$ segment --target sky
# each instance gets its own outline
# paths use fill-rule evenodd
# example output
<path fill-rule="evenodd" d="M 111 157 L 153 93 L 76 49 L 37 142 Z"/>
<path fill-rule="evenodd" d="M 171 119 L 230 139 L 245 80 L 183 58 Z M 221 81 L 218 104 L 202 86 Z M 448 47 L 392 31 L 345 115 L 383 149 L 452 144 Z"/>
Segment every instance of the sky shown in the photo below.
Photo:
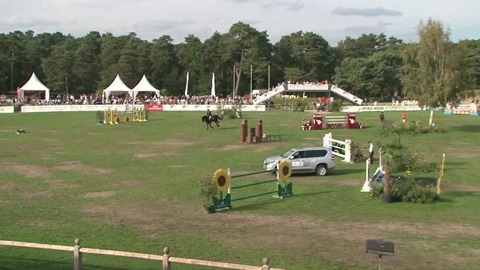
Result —
<path fill-rule="evenodd" d="M 134 32 L 142 39 L 151 40 L 166 34 L 170 35 L 176 43 L 182 42 L 186 35 L 193 34 L 204 40 L 212 35 L 215 31 L 227 32 L 231 25 L 239 21 L 247 23 L 259 30 L 266 30 L 272 42 L 276 42 L 284 35 L 299 31 L 319 33 L 334 46 L 347 36 L 356 37 L 364 33 L 384 33 L 389 36 L 395 36 L 406 41 L 415 41 L 418 22 L 430 18 L 443 21 L 452 31 L 452 39 L 480 39 L 480 17 L 477 13 L 480 8 L 480 1 L 462 0 L 451 1 L 419 0 L 290 0 L 177 0 L 173 1 L 161 0 L 7 0 L 0 0 L 0 32 L 32 30 L 36 33 L 47 32 L 60 32 L 78 37 L 86 35 L 89 31 L 109 32 L 118 35 Z"/>

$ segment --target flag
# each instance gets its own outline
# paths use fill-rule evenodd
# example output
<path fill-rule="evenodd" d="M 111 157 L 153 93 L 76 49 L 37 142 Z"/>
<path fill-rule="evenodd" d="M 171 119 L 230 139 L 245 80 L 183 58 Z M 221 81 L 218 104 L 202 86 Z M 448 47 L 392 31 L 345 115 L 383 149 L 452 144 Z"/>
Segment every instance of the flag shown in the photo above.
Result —
<path fill-rule="evenodd" d="M 21 90 L 18 86 L 16 90 L 17 92 L 17 99 L 20 99 L 21 97 Z"/>
<path fill-rule="evenodd" d="M 189 76 L 189 72 L 187 72 L 186 77 L 186 83 L 185 90 L 184 94 L 186 98 L 188 96 L 188 92 Z"/>
<path fill-rule="evenodd" d="M 214 96 L 216 96 L 215 85 L 215 76 L 213 72 L 212 75 L 212 81 L 211 94 L 212 98 Z"/>

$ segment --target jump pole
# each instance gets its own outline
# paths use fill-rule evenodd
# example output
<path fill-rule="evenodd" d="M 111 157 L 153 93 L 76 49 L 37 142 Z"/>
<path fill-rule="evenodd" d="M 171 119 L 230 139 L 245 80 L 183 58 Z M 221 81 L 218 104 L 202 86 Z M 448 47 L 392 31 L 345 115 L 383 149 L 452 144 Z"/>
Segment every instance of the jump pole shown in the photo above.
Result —
<path fill-rule="evenodd" d="M 441 188 L 442 180 L 444 173 L 444 169 L 446 157 L 446 155 L 444 152 L 442 159 L 442 163 L 440 172 L 440 176 L 437 182 L 437 195 L 440 195 L 441 193 Z"/>
<path fill-rule="evenodd" d="M 224 197 L 222 195 L 219 200 L 215 200 L 214 206 L 216 210 L 228 208 L 229 209 L 233 209 L 232 203 L 235 201 L 239 201 L 258 197 L 273 194 L 272 198 L 282 199 L 286 196 L 293 196 L 293 183 L 289 181 L 281 182 L 280 173 L 280 161 L 276 167 L 276 179 L 259 181 L 245 184 L 237 186 L 232 186 L 233 179 L 249 176 L 263 174 L 267 173 L 271 173 L 274 171 L 261 171 L 248 173 L 237 175 L 231 175 L 231 171 L 228 167 L 227 172 L 232 181 L 230 181 L 230 185 L 228 186 L 227 193 Z M 233 198 L 232 191 L 238 189 L 271 183 L 276 182 L 276 190 L 249 195 L 242 197 L 237 198 Z"/>

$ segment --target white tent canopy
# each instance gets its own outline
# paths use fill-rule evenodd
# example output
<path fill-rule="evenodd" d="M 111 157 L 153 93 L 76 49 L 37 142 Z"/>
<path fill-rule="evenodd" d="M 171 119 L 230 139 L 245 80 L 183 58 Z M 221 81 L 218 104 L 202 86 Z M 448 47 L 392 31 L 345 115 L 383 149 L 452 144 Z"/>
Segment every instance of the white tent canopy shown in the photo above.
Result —
<path fill-rule="evenodd" d="M 144 74 L 142 78 L 139 82 L 133 89 L 133 94 L 134 98 L 136 97 L 139 92 L 152 92 L 156 93 L 157 96 L 160 96 L 160 90 L 157 89 L 151 85 L 151 84 L 148 80 Z"/>
<path fill-rule="evenodd" d="M 45 100 L 49 100 L 50 95 L 50 91 L 49 90 L 38 78 L 35 73 L 32 73 L 32 74 L 29 80 L 20 88 L 21 92 L 21 97 L 24 98 L 24 92 L 27 91 L 41 91 L 45 93 Z"/>
<path fill-rule="evenodd" d="M 115 78 L 111 84 L 108 87 L 103 90 L 103 92 L 107 98 L 112 94 L 115 95 L 119 95 L 127 93 L 127 94 L 132 95 L 132 89 L 128 88 L 117 73 Z"/>

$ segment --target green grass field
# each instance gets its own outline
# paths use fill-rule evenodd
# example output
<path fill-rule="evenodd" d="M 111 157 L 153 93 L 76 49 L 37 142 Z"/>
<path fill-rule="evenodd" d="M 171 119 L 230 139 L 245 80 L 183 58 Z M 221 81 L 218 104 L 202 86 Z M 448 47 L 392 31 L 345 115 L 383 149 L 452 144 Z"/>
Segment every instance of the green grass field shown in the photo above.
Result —
<path fill-rule="evenodd" d="M 255 265 L 260 265 L 264 256 L 271 257 L 272 267 L 295 270 L 344 269 L 376 269 L 376 256 L 365 253 L 365 240 L 370 238 L 394 241 L 397 254 L 384 260 L 385 267 L 394 269 L 480 269 L 480 214 L 479 176 L 480 122 L 479 117 L 436 115 L 436 123 L 449 132 L 440 134 L 405 135 L 403 141 L 420 145 L 441 163 L 442 152 L 447 154 L 442 201 L 428 205 L 398 203 L 385 205 L 360 192 L 365 176 L 365 164 L 342 164 L 338 158 L 337 167 L 330 176 L 320 178 L 312 175 L 293 177 L 295 196 L 279 201 L 268 196 L 234 203 L 235 210 L 209 215 L 204 214 L 198 191 L 198 181 L 219 168 L 231 168 L 233 174 L 262 170 L 264 157 L 282 153 L 293 147 L 321 145 L 324 131 L 300 131 L 301 119 L 310 117 L 312 113 L 296 113 L 272 110 L 264 113 L 244 113 L 252 127 L 258 118 L 264 120 L 264 134 L 286 134 L 286 140 L 258 145 L 239 145 L 239 120 L 223 120 L 221 128 L 207 131 L 200 119 L 203 113 L 151 113 L 148 123 L 127 123 L 114 126 L 96 126 L 94 113 L 57 113 L 0 115 L 0 239 L 73 246 L 74 238 L 80 237 L 85 247 L 159 254 L 165 246 L 170 246 L 173 256 Z M 59 252 L 0 247 L 0 269 L 42 269 L 49 270 L 72 269 L 72 254 Z M 161 269 L 158 262 L 84 255 L 85 270 L 137 269 Z M 363 130 L 330 130 L 337 139 L 349 137 L 367 147 L 367 140 L 378 140 L 378 113 L 363 113 L 356 116 L 368 127 Z M 428 112 L 409 113 L 409 120 L 428 121 Z M 236 181 L 244 183 L 261 179 L 271 179 L 271 175 L 266 174 Z M 273 186 L 258 186 L 251 189 L 252 193 L 265 191 Z M 386 119 L 400 119 L 401 113 L 386 113 Z M 174 265 L 174 269 L 207 269 L 201 267 Z M 27 130 L 27 135 L 16 135 L 18 127 Z"/>

